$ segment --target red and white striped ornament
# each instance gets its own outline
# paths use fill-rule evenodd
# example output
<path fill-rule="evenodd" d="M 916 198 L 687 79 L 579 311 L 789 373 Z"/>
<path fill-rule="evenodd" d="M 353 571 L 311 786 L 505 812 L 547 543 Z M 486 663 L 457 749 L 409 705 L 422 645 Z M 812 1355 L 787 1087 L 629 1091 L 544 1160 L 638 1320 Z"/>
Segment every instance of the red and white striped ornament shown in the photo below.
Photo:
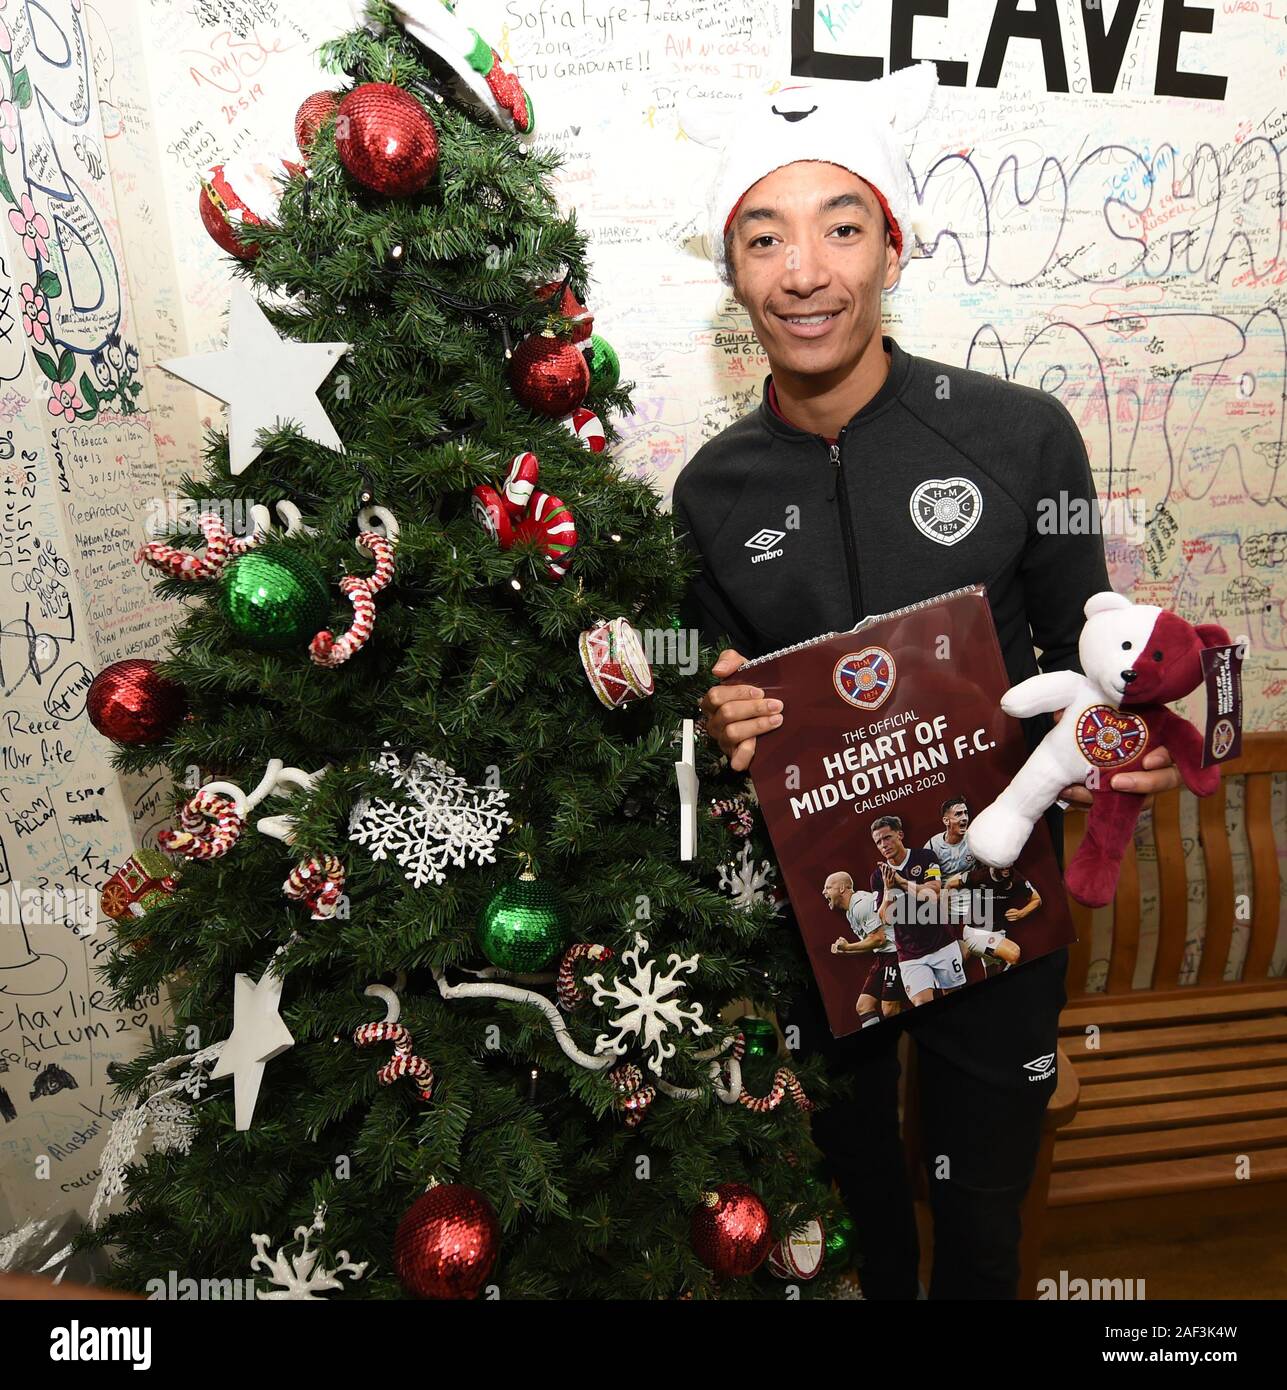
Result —
<path fill-rule="evenodd" d="M 539 475 L 539 460 L 535 454 L 529 451 L 516 455 L 511 462 L 502 490 L 505 501 L 513 520 L 520 520 L 530 505 Z"/>
<path fill-rule="evenodd" d="M 475 519 L 494 540 L 502 550 L 508 550 L 513 543 L 514 533 L 509 507 L 502 493 L 490 484 L 480 484 L 472 490 L 473 504 L 472 508 Z"/>
<path fill-rule="evenodd" d="M 788 1068 L 783 1067 L 776 1070 L 771 1090 L 764 1097 L 754 1097 L 743 1088 L 738 1097 L 739 1103 L 756 1113 L 763 1113 L 776 1110 L 787 1095 L 801 1111 L 812 1111 L 818 1107 L 808 1098 L 795 1074 Z M 740 1061 L 745 1052 L 745 1036 L 740 1030 L 735 1036 L 731 1057 Z"/>
<path fill-rule="evenodd" d="M 202 789 L 179 809 L 177 816 L 181 830 L 166 828 L 157 833 L 157 841 L 161 848 L 194 860 L 207 860 L 224 856 L 237 841 L 245 825 L 245 820 L 232 797 Z"/>
<path fill-rule="evenodd" d="M 199 581 L 217 578 L 229 560 L 241 555 L 262 541 L 265 534 L 258 526 L 250 536 L 241 537 L 231 534 L 216 513 L 199 514 L 197 522 L 205 539 L 204 549 L 199 552 L 172 546 L 159 540 L 144 543 L 135 552 L 134 561 L 145 563 L 166 574 L 185 581 Z"/>
<path fill-rule="evenodd" d="M 390 1085 L 405 1075 L 412 1078 L 424 1102 L 431 1101 L 434 1081 L 432 1068 L 426 1060 L 414 1054 L 414 1040 L 408 1029 L 400 1023 L 380 1021 L 363 1025 L 354 1032 L 354 1041 L 359 1047 L 381 1042 L 392 1042 L 394 1046 L 394 1057 L 377 1071 L 377 1078 L 381 1085 Z"/>
<path fill-rule="evenodd" d="M 372 555 L 375 561 L 375 572 L 370 576 L 345 576 L 338 585 L 353 605 L 354 617 L 350 629 L 337 638 L 326 629 L 316 634 L 309 646 L 310 659 L 321 667 L 333 668 L 346 661 L 366 644 L 373 631 L 376 614 L 374 595 L 389 585 L 394 573 L 395 539 L 369 530 L 363 530 L 357 538 L 357 545 Z"/>
<path fill-rule="evenodd" d="M 611 1070 L 606 1077 L 619 1098 L 617 1106 L 624 1114 L 627 1127 L 636 1129 L 658 1094 L 654 1087 L 642 1085 L 643 1077 L 640 1068 L 632 1063 L 625 1063 Z"/>
<path fill-rule="evenodd" d="M 595 412 L 587 407 L 578 407 L 561 419 L 561 423 L 586 447 L 592 452 L 599 453 L 606 449 L 606 435 L 603 424 Z"/>
<path fill-rule="evenodd" d="M 613 957 L 612 949 L 598 944 L 578 943 L 568 949 L 562 956 L 557 977 L 557 996 L 560 1007 L 565 1011 L 570 1011 L 587 997 L 576 978 L 574 967 L 582 961 L 605 962 Z"/>
<path fill-rule="evenodd" d="M 551 578 L 561 579 L 566 575 L 572 552 L 577 542 L 576 526 L 571 510 L 560 499 L 537 489 L 525 514 L 514 528 L 515 540 L 536 537 L 540 542 L 542 552 L 546 559 L 547 573 Z"/>
<path fill-rule="evenodd" d="M 282 891 L 288 899 L 301 902 L 311 910 L 313 920 L 327 920 L 333 918 L 346 881 L 345 867 L 337 856 L 328 854 L 320 857 L 315 856 L 303 861 L 292 869 L 284 882 Z"/>

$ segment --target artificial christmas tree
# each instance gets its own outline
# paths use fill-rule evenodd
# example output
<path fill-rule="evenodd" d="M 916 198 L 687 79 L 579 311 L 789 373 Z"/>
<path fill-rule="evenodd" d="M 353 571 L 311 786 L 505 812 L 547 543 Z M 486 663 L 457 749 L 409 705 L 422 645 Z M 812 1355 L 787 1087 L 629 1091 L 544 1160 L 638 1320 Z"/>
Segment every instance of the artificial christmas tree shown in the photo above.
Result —
<path fill-rule="evenodd" d="M 310 1298 L 453 1297 L 782 1297 L 764 1254 L 838 1208 L 811 1171 L 807 1110 L 829 1093 L 817 1066 L 787 1067 L 762 1038 L 749 1050 L 734 1020 L 804 978 L 804 956 L 762 885 L 729 896 L 719 883 L 751 827 L 725 814 L 745 788 L 705 739 L 694 753 L 706 803 L 692 857 L 681 856 L 676 770 L 681 727 L 710 683 L 711 651 L 686 675 L 675 659 L 674 616 L 692 566 L 652 488 L 613 467 L 611 412 L 631 409 L 612 348 L 589 329 L 585 238 L 545 187 L 558 157 L 533 142 L 531 102 L 490 48 L 436 0 L 370 8 L 368 26 L 324 46 L 323 62 L 352 85 L 300 109 L 308 165 L 284 178 L 275 218 L 254 223 L 256 254 L 233 263 L 283 340 L 348 348 L 316 395 L 342 446 L 279 420 L 230 459 L 226 434 L 211 437 L 207 474 L 184 486 L 211 511 L 250 492 L 261 506 L 252 538 L 202 526 L 209 553 L 176 536 L 147 549 L 165 595 L 190 601 L 160 672 L 185 692 L 189 716 L 159 743 L 117 749 L 118 768 L 202 769 L 175 794 L 174 889 L 118 921 L 109 981 L 122 1000 L 169 983 L 173 1030 L 118 1076 L 127 1108 L 106 1147 L 95 1215 L 124 1192 L 94 1238 L 115 1249 L 114 1283 L 134 1289 L 168 1276 L 236 1278 L 289 1230 L 307 1233 L 309 1270 L 359 1269 L 360 1277 L 295 1280 Z M 711 1194 L 733 1191 L 757 1220 L 751 1257 L 711 1262 Z M 269 527 L 268 503 L 292 519 L 284 532 Z M 412 169 L 391 156 L 410 130 Z"/>

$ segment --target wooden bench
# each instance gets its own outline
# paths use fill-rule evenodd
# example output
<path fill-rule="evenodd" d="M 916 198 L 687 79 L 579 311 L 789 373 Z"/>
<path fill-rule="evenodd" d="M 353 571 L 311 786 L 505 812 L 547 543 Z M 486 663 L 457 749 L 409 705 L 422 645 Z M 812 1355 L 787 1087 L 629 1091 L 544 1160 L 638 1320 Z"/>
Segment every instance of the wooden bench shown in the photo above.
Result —
<path fill-rule="evenodd" d="M 1048 1199 L 1052 1209 L 1224 1190 L 1231 1195 L 1252 1185 L 1287 1182 L 1287 978 L 1269 975 L 1279 927 L 1280 875 L 1272 818 L 1272 775 L 1287 770 L 1287 733 L 1245 734 L 1241 757 L 1228 763 L 1220 791 L 1198 802 L 1199 836 L 1206 880 L 1205 933 L 1194 981 L 1179 983 L 1194 967 L 1185 959 L 1189 895 L 1181 830 L 1181 789 L 1155 798 L 1152 829 L 1159 892 L 1157 950 L 1143 986 L 1135 984 L 1141 961 L 1141 880 L 1135 847 L 1126 856 L 1113 906 L 1111 942 L 1102 992 L 1089 992 L 1093 913 L 1073 903 L 1079 939 L 1071 951 L 1067 1005 L 1061 1017 L 1061 1043 L 1079 1082 L 1078 1111 L 1056 1136 Z M 1249 898 L 1235 895 L 1234 855 L 1225 813 L 1229 784 L 1245 777 L 1243 819 L 1250 866 Z M 1246 921 L 1251 934 L 1238 981 L 1225 981 L 1236 922 Z M 1084 833 L 1084 816 L 1065 816 L 1065 854 L 1071 858 Z"/>

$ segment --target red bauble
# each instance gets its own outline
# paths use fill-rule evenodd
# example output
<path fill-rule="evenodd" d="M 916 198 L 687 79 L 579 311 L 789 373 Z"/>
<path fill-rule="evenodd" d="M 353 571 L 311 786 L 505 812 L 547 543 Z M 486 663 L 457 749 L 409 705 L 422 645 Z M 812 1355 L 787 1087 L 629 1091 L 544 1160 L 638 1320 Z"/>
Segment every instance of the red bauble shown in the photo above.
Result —
<path fill-rule="evenodd" d="M 157 675 L 155 662 L 142 659 L 127 659 L 108 666 L 94 678 L 88 690 L 87 709 L 91 724 L 103 735 L 122 745 L 143 745 L 158 742 L 172 733 L 187 713 L 187 695 L 182 685 Z"/>
<path fill-rule="evenodd" d="M 437 131 L 427 111 L 417 99 L 396 85 L 385 83 L 365 83 L 351 90 L 339 104 L 336 125 L 336 149 L 347 171 L 364 187 L 388 197 L 406 196 L 422 189 L 436 172 L 439 153 Z"/>
<path fill-rule="evenodd" d="M 294 131 L 296 142 L 301 154 L 308 159 L 312 145 L 320 128 L 338 108 L 339 100 L 335 92 L 323 90 L 314 93 L 305 99 L 298 109 L 294 119 Z"/>
<path fill-rule="evenodd" d="M 736 1277 L 751 1273 L 763 1262 L 772 1245 L 769 1214 L 760 1198 L 751 1188 L 739 1183 L 724 1183 L 714 1189 L 715 1205 L 700 1204 L 693 1212 L 691 1223 L 691 1243 L 698 1258 L 720 1277 Z"/>
<path fill-rule="evenodd" d="M 500 1253 L 500 1226 L 488 1198 L 474 1188 L 459 1184 L 441 1184 L 424 1193 L 404 1215 L 396 1232 L 393 1257 L 394 1272 L 407 1293 L 422 1299 L 463 1299 L 475 1297 L 483 1287 Z"/>
<path fill-rule="evenodd" d="M 591 336 L 593 329 L 593 316 L 568 288 L 564 288 L 558 304 L 558 311 L 562 317 L 577 320 L 571 335 L 572 341 L 578 343 L 583 342 Z M 541 301 L 550 298 L 559 290 L 561 282 L 551 282 L 537 288 L 536 295 Z"/>
<path fill-rule="evenodd" d="M 201 220 L 214 241 L 225 251 L 242 259 L 252 259 L 259 254 L 259 244 L 249 239 L 253 227 L 276 219 L 282 191 L 281 180 L 304 173 L 302 165 L 274 155 L 251 154 L 235 157 L 212 167 L 202 176 L 199 209 Z"/>
<path fill-rule="evenodd" d="M 509 367 L 510 386 L 518 400 L 536 413 L 555 418 L 568 414 L 583 401 L 590 388 L 590 371 L 583 355 L 571 340 L 538 332 L 524 338 L 514 351 Z"/>

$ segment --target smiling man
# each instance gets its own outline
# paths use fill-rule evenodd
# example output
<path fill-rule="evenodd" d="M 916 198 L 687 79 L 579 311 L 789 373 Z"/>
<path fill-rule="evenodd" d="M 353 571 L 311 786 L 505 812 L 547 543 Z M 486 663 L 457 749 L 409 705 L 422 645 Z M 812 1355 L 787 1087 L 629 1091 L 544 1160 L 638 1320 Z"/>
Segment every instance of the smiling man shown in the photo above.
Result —
<path fill-rule="evenodd" d="M 882 294 L 895 288 L 911 256 L 913 193 L 903 141 L 929 108 L 935 83 L 934 64 L 920 64 L 873 83 L 785 88 L 746 100 L 729 127 L 710 203 L 712 249 L 719 273 L 749 316 L 770 365 L 758 407 L 701 447 L 675 482 L 675 524 L 701 562 L 686 602 L 687 622 L 724 647 L 713 674 L 728 677 L 745 660 L 964 585 L 984 582 L 1011 684 L 1043 670 L 1075 668 L 1084 601 L 1109 586 L 1101 535 L 1052 533 L 1038 522 L 1043 500 L 1098 505 L 1084 444 L 1064 404 L 1040 390 L 908 353 L 882 330 Z M 916 1297 L 917 1237 L 898 1124 L 898 1035 L 906 1025 L 918 1045 L 923 1145 L 936 1231 L 931 1297 L 1010 1298 L 1017 1291 L 1020 1208 L 1032 1176 L 1045 1107 L 1057 1081 L 1047 1058 L 1055 1053 L 1067 955 L 1062 950 L 835 1042 L 827 1030 L 816 988 L 791 1008 L 805 1045 L 856 1077 L 855 1098 L 816 1114 L 813 1129 L 854 1217 L 867 1298 Z M 758 737 L 791 737 L 791 712 L 749 682 L 712 687 L 701 702 L 707 729 L 738 772 L 750 767 Z M 1151 793 L 1179 784 L 1164 749 L 1148 754 L 1147 772 L 1117 775 L 1114 787 Z M 1025 724 L 1030 740 L 1044 735 L 1048 719 Z M 1090 793 L 1078 787 L 1064 798 L 1085 805 Z"/>

